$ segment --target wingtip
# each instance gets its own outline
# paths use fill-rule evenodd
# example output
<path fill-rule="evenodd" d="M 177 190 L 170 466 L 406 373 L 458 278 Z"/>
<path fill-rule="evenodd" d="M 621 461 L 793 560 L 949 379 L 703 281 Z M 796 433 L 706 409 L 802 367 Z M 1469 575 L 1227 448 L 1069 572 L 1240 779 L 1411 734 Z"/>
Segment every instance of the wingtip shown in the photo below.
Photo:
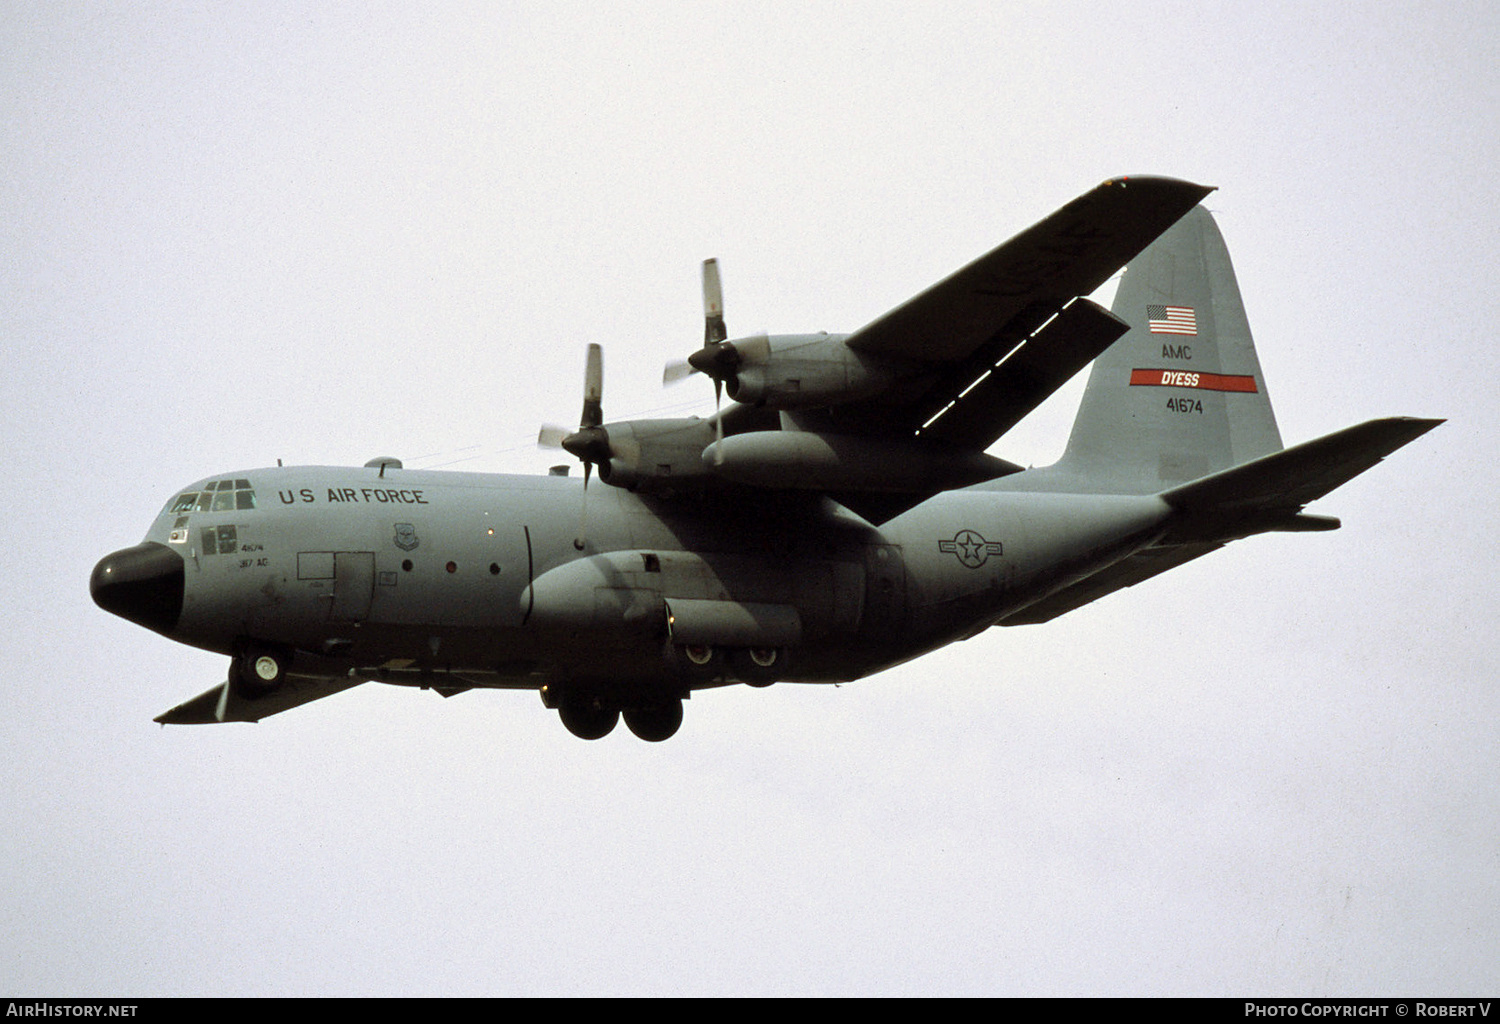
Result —
<path fill-rule="evenodd" d="M 1175 177 L 1158 175 L 1120 175 L 1106 179 L 1099 188 L 1117 188 L 1121 189 L 1145 187 L 1181 190 L 1196 193 L 1200 199 L 1217 190 L 1218 186 L 1210 186 Z"/>
<path fill-rule="evenodd" d="M 1429 418 L 1405 416 L 1401 417 L 1392 417 L 1391 421 L 1405 426 L 1412 439 L 1419 437 L 1426 433 L 1447 422 L 1447 418 Z"/>

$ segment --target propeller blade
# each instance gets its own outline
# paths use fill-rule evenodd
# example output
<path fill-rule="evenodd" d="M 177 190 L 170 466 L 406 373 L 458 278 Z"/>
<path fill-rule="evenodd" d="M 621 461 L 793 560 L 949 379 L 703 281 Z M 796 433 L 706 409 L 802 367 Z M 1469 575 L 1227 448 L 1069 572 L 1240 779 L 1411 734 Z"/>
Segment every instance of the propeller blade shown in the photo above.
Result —
<path fill-rule="evenodd" d="M 715 465 L 722 465 L 723 418 L 721 406 L 722 381 L 715 377 L 715 400 L 716 404 L 715 417 Z"/>
<path fill-rule="evenodd" d="M 554 424 L 544 424 L 540 429 L 537 441 L 538 447 L 549 448 L 562 448 L 564 439 L 571 433 L 568 429 Z"/>
<path fill-rule="evenodd" d="M 697 371 L 687 360 L 678 360 L 666 364 L 663 374 L 663 386 L 679 382 Z"/>
<path fill-rule="evenodd" d="M 705 324 L 705 346 L 714 345 L 725 340 L 727 335 L 723 313 L 723 305 L 722 290 L 717 259 L 709 258 L 704 261 L 702 267 L 702 281 Z"/>
<path fill-rule="evenodd" d="M 580 420 L 580 429 L 597 428 L 603 424 L 602 407 L 602 384 L 603 374 L 601 345 L 590 342 L 587 353 L 583 409 Z"/>
<path fill-rule="evenodd" d="M 580 520 L 578 537 L 573 541 L 575 549 L 581 551 L 585 549 L 586 542 L 587 503 L 588 487 L 593 464 L 589 460 L 584 460 L 584 475 L 582 495 L 580 509 Z"/>

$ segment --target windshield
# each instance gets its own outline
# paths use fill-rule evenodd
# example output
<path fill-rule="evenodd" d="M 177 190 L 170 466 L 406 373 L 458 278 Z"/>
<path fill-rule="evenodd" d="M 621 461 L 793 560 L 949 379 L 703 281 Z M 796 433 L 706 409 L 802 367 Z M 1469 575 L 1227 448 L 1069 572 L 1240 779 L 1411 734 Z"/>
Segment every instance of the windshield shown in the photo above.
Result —
<path fill-rule="evenodd" d="M 161 515 L 178 515 L 193 512 L 210 512 L 255 510 L 256 506 L 255 492 L 247 479 L 221 479 L 206 483 L 200 489 L 183 492 L 167 503 Z"/>

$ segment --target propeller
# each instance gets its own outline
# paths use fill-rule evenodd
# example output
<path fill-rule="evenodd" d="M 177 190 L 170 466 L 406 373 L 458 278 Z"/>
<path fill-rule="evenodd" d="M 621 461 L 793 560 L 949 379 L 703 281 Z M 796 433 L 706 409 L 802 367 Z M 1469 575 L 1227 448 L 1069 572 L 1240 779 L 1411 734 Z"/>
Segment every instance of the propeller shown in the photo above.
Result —
<path fill-rule="evenodd" d="M 590 343 L 587 349 L 583 403 L 578 430 L 569 432 L 565 428 L 545 424 L 538 433 L 538 445 L 544 447 L 560 447 L 582 461 L 584 469 L 583 507 L 581 513 L 579 536 L 574 542 L 575 548 L 582 550 L 585 543 L 586 513 L 588 487 L 593 467 L 607 462 L 612 455 L 608 433 L 603 425 L 602 402 L 602 347 L 595 343 Z"/>
<path fill-rule="evenodd" d="M 705 326 L 704 346 L 686 359 L 668 364 L 663 373 L 663 384 L 675 383 L 696 372 L 704 373 L 714 381 L 715 394 L 716 450 L 723 437 L 722 417 L 720 410 L 724 382 L 733 377 L 741 362 L 740 353 L 733 343 L 727 341 L 727 330 L 723 314 L 722 288 L 717 258 L 709 258 L 702 263 L 702 285 Z"/>
<path fill-rule="evenodd" d="M 702 283 L 705 326 L 704 346 L 686 359 L 667 364 L 663 376 L 664 384 L 675 383 L 696 372 L 701 372 L 715 380 L 717 391 L 721 389 L 723 382 L 732 376 L 740 364 L 740 354 L 733 343 L 727 341 L 727 331 L 723 314 L 722 288 L 717 259 L 711 258 L 704 261 L 702 267 Z"/>

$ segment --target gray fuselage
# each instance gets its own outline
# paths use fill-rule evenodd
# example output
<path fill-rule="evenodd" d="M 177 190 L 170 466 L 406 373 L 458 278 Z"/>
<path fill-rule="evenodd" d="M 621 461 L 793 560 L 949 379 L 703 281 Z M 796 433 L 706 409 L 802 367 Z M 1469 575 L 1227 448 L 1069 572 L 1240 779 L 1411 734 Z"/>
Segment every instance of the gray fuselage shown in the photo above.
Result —
<path fill-rule="evenodd" d="M 685 678 L 671 655 L 672 642 L 785 647 L 784 679 L 811 682 L 852 680 L 967 636 L 1153 540 L 1169 512 L 1158 498 L 1025 493 L 1012 477 L 1005 492 L 983 487 L 943 494 L 876 530 L 822 497 L 746 491 L 743 495 L 648 497 L 596 483 L 589 490 L 584 521 L 580 479 L 364 468 L 301 467 L 254 470 L 196 484 L 162 512 L 145 537 L 184 559 L 182 603 L 175 622 L 152 625 L 174 639 L 215 652 L 234 653 L 248 640 L 296 650 L 302 671 L 426 685 L 457 675 L 465 685 L 692 688 L 735 681 L 722 671 Z M 207 500 L 189 496 L 249 484 L 254 498 Z"/>

